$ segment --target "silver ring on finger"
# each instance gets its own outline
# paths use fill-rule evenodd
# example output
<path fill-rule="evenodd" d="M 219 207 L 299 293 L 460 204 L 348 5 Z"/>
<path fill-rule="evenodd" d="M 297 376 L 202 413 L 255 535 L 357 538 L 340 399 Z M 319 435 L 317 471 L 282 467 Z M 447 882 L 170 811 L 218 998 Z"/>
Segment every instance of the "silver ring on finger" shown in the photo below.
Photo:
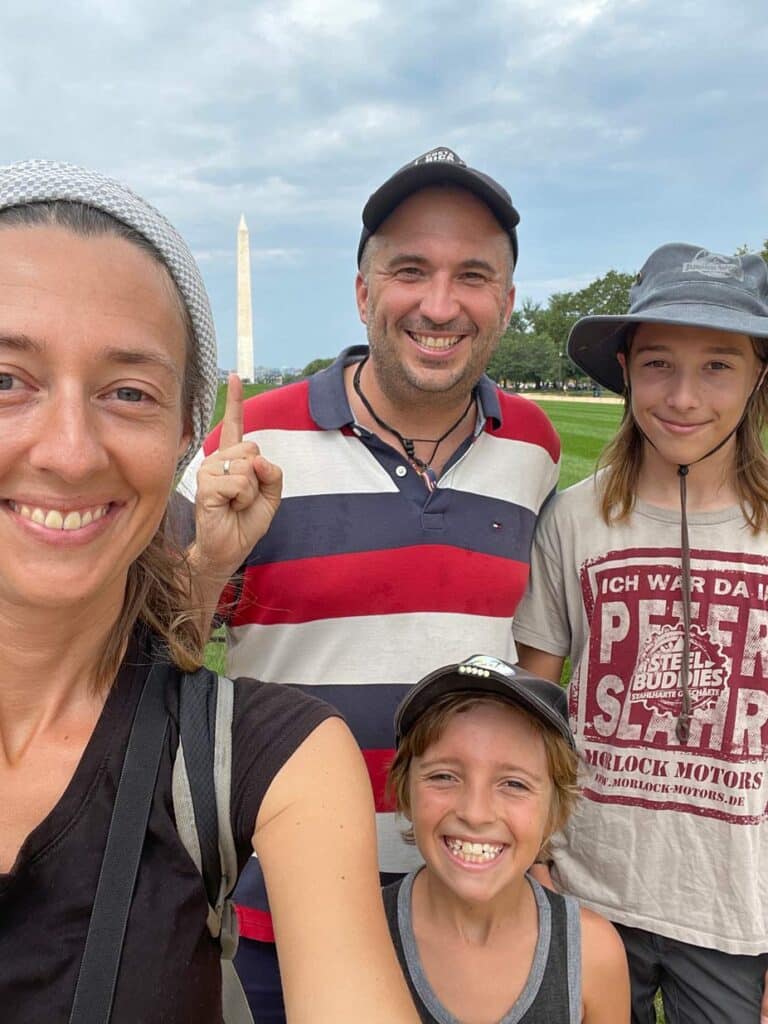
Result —
<path fill-rule="evenodd" d="M 231 462 L 230 458 L 223 461 L 223 475 L 230 475 Z"/>

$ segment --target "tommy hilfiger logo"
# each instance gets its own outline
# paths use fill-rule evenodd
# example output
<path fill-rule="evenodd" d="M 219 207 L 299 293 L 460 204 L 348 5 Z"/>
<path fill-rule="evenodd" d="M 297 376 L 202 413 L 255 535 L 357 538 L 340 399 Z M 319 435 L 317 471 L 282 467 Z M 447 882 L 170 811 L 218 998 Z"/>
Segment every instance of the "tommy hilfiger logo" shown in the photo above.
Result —
<path fill-rule="evenodd" d="M 732 278 L 739 281 L 745 280 L 741 261 L 739 257 L 713 253 L 702 249 L 695 255 L 691 261 L 684 263 L 682 269 L 682 273 L 696 273 L 706 277 L 715 278 Z"/>
<path fill-rule="evenodd" d="M 461 166 L 466 166 L 465 162 L 453 151 L 447 148 L 442 147 L 438 147 L 417 158 L 413 162 L 413 166 L 417 166 L 423 164 L 440 162 L 453 163 L 457 164 Z"/>

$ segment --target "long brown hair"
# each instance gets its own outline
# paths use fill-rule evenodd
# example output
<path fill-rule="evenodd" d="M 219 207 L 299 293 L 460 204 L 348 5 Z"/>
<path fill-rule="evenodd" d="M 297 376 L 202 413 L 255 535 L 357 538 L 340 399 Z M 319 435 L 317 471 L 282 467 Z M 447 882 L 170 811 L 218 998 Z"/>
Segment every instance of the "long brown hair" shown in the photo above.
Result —
<path fill-rule="evenodd" d="M 768 422 L 768 382 L 764 378 L 748 401 L 745 414 L 736 432 L 735 488 L 742 513 L 752 532 L 756 534 L 768 529 L 768 458 L 762 436 Z M 625 391 L 625 406 L 622 420 L 616 435 L 600 455 L 597 470 L 604 470 L 600 478 L 600 509 L 603 520 L 608 525 L 626 520 L 634 506 L 642 463 L 644 439 L 632 414 L 630 395 Z M 763 373 L 767 363 L 766 343 L 752 337 L 752 343 Z"/>
<path fill-rule="evenodd" d="M 98 662 L 95 683 L 100 687 L 112 685 L 130 637 L 139 620 L 149 626 L 164 642 L 171 660 L 184 671 L 192 671 L 202 664 L 205 641 L 200 624 L 199 610 L 191 605 L 191 575 L 185 554 L 174 541 L 168 528 L 166 511 L 156 533 L 147 547 L 129 567 L 123 605 L 116 624 L 110 632 Z M 58 200 L 10 207 L 0 211 L 0 227 L 44 225 L 62 227 L 81 237 L 115 236 L 127 240 L 149 254 L 165 274 L 184 325 L 186 344 L 185 370 L 182 388 L 182 408 L 187 419 L 194 399 L 203 386 L 197 360 L 191 357 L 194 350 L 194 334 L 188 310 L 161 255 L 144 236 L 106 213 L 82 203 Z"/>

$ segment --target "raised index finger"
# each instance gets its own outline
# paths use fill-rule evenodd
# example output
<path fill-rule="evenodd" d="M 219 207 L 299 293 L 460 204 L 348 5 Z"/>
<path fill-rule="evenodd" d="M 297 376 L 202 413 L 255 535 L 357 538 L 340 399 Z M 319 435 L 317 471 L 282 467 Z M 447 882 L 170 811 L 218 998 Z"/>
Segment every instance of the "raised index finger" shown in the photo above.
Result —
<path fill-rule="evenodd" d="M 243 388 L 242 383 L 238 375 L 233 372 L 228 375 L 226 402 L 222 423 L 219 447 L 223 449 L 241 443 L 243 436 Z"/>

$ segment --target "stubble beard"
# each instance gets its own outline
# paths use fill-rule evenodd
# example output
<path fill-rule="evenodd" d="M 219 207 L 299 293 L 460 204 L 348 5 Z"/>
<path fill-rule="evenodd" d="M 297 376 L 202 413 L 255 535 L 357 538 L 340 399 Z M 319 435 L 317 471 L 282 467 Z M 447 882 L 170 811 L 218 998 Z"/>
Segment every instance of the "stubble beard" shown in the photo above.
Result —
<path fill-rule="evenodd" d="M 398 358 L 396 345 L 389 340 L 387 328 L 377 323 L 375 306 L 369 306 L 367 333 L 371 362 L 378 386 L 387 399 L 395 406 L 407 406 L 427 400 L 434 406 L 450 406 L 467 401 L 471 392 L 484 372 L 503 335 L 506 325 L 503 314 L 492 331 L 474 335 L 471 340 L 472 353 L 467 361 L 452 374 L 431 374 L 426 370 L 421 374 L 410 369 L 408 365 Z M 445 330 L 444 326 L 435 325 L 436 330 Z"/>

